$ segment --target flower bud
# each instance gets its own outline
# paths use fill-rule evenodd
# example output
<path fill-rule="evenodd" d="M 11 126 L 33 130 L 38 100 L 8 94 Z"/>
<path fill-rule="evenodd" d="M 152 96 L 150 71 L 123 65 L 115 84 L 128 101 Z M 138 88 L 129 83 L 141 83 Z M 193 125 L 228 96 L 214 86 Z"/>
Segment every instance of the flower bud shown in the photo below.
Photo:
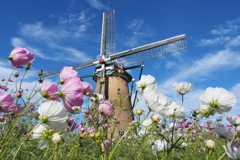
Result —
<path fill-rule="evenodd" d="M 98 132 L 94 134 L 95 138 L 98 138 L 102 135 L 100 134 L 102 133 Z"/>
<path fill-rule="evenodd" d="M 214 149 L 215 147 L 215 142 L 211 140 L 207 140 L 206 143 L 206 147 L 209 149 Z"/>
<path fill-rule="evenodd" d="M 43 72 L 43 70 L 41 69 L 38 74 L 38 76 L 42 76 Z"/>
<path fill-rule="evenodd" d="M 59 83 L 62 84 L 64 84 L 65 80 L 64 82 L 64 79 L 60 79 Z"/>
<path fill-rule="evenodd" d="M 42 81 L 44 80 L 40 78 L 38 81 L 40 83 L 44 82 Z"/>
<path fill-rule="evenodd" d="M 201 112 L 199 110 L 195 110 L 194 112 L 195 114 L 199 114 Z"/>
<path fill-rule="evenodd" d="M 21 93 L 17 93 L 16 96 L 17 98 L 21 98 L 22 96 L 22 94 Z"/>
<path fill-rule="evenodd" d="M 104 84 L 105 82 L 104 78 L 103 80 L 102 78 L 100 81 L 100 84 Z"/>
<path fill-rule="evenodd" d="M 144 110 L 137 110 L 136 113 L 138 115 L 142 115 L 143 111 Z"/>
<path fill-rule="evenodd" d="M 26 66 L 25 67 L 26 70 L 30 70 L 31 68 L 31 62 L 28 62 Z"/>
<path fill-rule="evenodd" d="M 152 115 L 151 118 L 153 122 L 159 122 L 160 121 L 159 116 L 160 115 Z"/>
<path fill-rule="evenodd" d="M 124 72 L 122 68 L 119 68 L 118 71 L 119 74 L 123 74 Z"/>
<path fill-rule="evenodd" d="M 19 77 L 19 72 L 15 72 L 14 75 L 14 77 Z"/>
<path fill-rule="evenodd" d="M 54 133 L 52 136 L 52 140 L 54 144 L 55 142 L 55 144 L 61 142 L 62 138 L 60 134 L 58 133 Z"/>

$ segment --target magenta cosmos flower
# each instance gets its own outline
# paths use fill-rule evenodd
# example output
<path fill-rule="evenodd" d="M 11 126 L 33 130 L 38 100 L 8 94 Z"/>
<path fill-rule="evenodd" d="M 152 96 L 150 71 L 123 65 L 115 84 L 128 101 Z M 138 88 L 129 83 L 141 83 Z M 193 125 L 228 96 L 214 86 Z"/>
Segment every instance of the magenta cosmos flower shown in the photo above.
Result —
<path fill-rule="evenodd" d="M 113 107 L 112 103 L 108 100 L 104 101 L 101 101 L 101 103 L 98 108 L 99 112 L 105 117 L 112 117 L 114 114 Z"/>
<path fill-rule="evenodd" d="M 18 47 L 14 48 L 10 54 L 10 56 L 8 58 L 11 62 L 14 67 L 19 68 L 24 68 L 20 65 L 24 65 L 28 63 L 29 62 L 33 63 L 31 62 L 35 59 L 34 57 L 34 53 L 31 53 L 28 49 L 24 48 L 23 48 Z"/>
<path fill-rule="evenodd" d="M 64 84 L 66 80 L 77 76 L 77 72 L 72 68 L 74 67 L 63 67 L 60 74 L 60 84 Z"/>
<path fill-rule="evenodd" d="M 57 94 L 58 94 L 58 89 L 57 84 L 51 83 L 49 83 L 45 81 L 42 83 L 41 91 L 40 92 L 44 98 L 46 98 L 50 100 L 54 100 L 59 101 L 59 98 Z"/>
<path fill-rule="evenodd" d="M 0 94 L 0 112 L 9 113 L 14 111 L 17 106 L 14 102 L 14 98 L 9 94 L 7 93 L 4 93 Z"/>
<path fill-rule="evenodd" d="M 83 95 L 82 91 L 82 87 L 81 89 L 82 84 L 81 84 L 82 82 L 79 77 L 75 77 L 68 79 L 62 86 L 61 90 L 58 94 L 63 100 L 64 106 L 65 106 L 67 111 L 73 113 L 75 113 L 74 109 L 71 107 L 78 106 L 82 106 L 83 102 L 84 93 Z"/>

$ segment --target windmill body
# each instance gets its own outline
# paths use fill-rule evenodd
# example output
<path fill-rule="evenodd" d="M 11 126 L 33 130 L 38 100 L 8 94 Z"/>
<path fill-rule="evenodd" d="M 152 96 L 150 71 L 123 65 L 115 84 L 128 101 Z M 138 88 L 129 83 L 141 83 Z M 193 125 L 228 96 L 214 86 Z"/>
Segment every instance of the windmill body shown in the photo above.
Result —
<path fill-rule="evenodd" d="M 100 60 L 94 59 L 86 62 L 82 62 L 71 66 L 75 69 L 80 69 L 96 65 L 95 72 L 92 79 L 96 82 L 96 87 L 95 92 L 103 94 L 106 99 L 116 102 L 115 108 L 115 117 L 119 119 L 119 123 L 116 128 L 114 133 L 114 137 L 116 137 L 123 134 L 125 130 L 129 127 L 129 123 L 133 121 L 134 117 L 132 113 L 133 107 L 131 101 L 131 97 L 129 93 L 128 83 L 132 80 L 132 76 L 128 73 L 125 70 L 124 73 L 119 73 L 119 69 L 123 71 L 126 67 L 131 68 L 135 67 L 129 67 L 140 63 L 167 55 L 184 49 L 187 47 L 186 43 L 186 39 L 185 34 L 174 37 L 142 46 L 121 52 L 115 54 L 115 12 L 113 11 L 103 13 L 102 34 L 101 39 Z M 56 69 L 43 71 L 42 79 L 60 74 L 61 68 Z M 104 79 L 105 83 L 103 84 L 99 82 Z"/>

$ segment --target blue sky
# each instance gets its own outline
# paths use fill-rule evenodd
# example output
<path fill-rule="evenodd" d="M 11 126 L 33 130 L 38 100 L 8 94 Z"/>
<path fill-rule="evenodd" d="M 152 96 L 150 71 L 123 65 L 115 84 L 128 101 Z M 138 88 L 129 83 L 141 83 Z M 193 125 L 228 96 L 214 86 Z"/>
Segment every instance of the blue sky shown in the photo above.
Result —
<path fill-rule="evenodd" d="M 146 66 L 143 70 L 143 74 L 149 74 L 155 77 L 159 85 L 159 93 L 165 94 L 169 100 L 180 103 L 181 97 L 175 92 L 171 86 L 173 82 L 188 82 L 195 85 L 194 89 L 187 94 L 184 106 L 187 112 L 191 109 L 196 109 L 200 103 L 198 99 L 207 87 L 222 87 L 232 92 L 236 95 L 238 102 L 233 108 L 231 112 L 226 114 L 235 116 L 240 113 L 240 51 L 240 16 L 239 11 L 240 1 L 214 0 L 209 1 L 205 0 L 173 0 L 169 1 L 163 0 L 113 0 L 48 0 L 35 1 L 29 0 L 7 0 L 9 1 L 0 0 L 0 35 L 1 57 L 8 57 L 12 49 L 17 46 L 26 48 L 35 53 L 36 59 L 33 64 L 33 69 L 28 75 L 24 84 L 27 88 L 34 85 L 37 72 L 41 69 L 45 70 L 70 66 L 73 64 L 83 62 L 96 57 L 100 54 L 100 43 L 102 19 L 102 13 L 115 9 L 116 35 L 116 52 L 118 52 L 183 34 L 186 34 L 188 47 L 184 50 L 170 55 L 146 62 Z M 7 78 L 12 69 L 11 64 L 7 61 L 0 61 L 1 78 Z M 94 72 L 94 66 L 78 71 L 80 76 L 83 76 Z M 130 71 L 134 79 L 138 79 L 140 69 L 135 69 Z M 58 76 L 49 79 L 49 81 L 58 82 Z M 140 101 L 138 108 L 145 108 L 144 103 Z M 83 79 L 95 85 L 91 78 Z"/>

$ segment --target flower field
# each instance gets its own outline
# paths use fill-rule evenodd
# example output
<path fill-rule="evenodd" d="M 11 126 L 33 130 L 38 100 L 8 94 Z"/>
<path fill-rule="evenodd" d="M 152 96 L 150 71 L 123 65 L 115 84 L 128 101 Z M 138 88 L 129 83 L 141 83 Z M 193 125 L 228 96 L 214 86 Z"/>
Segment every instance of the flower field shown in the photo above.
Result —
<path fill-rule="evenodd" d="M 65 159 L 73 160 L 77 159 L 90 160 L 96 159 L 103 160 L 128 160 L 132 159 L 141 160 L 152 160 L 156 159 L 169 160 L 222 160 L 227 159 L 240 160 L 240 114 L 232 115 L 227 115 L 237 102 L 235 95 L 223 88 L 216 88 L 208 87 L 199 97 L 201 104 L 200 106 L 193 106 L 191 114 L 184 112 L 184 98 L 185 94 L 190 94 L 195 85 L 185 82 L 177 83 L 173 83 L 173 88 L 178 92 L 182 102 L 181 104 L 167 100 L 166 96 L 158 92 L 156 79 L 150 75 L 142 75 L 141 79 L 136 83 L 136 90 L 138 93 L 137 101 L 144 100 L 149 111 L 137 110 L 133 107 L 132 112 L 135 118 L 128 126 L 121 135 L 117 136 L 114 133 L 119 123 L 118 117 L 114 117 L 115 107 L 119 105 L 117 100 L 106 100 L 103 94 L 95 93 L 90 83 L 83 82 L 72 67 L 63 67 L 60 76 L 58 83 L 53 83 L 41 78 L 43 71 L 39 71 L 35 86 L 40 83 L 40 88 L 34 87 L 26 93 L 26 89 L 21 87 L 25 77 L 34 64 L 34 54 L 27 49 L 17 47 L 10 53 L 9 57 L 0 59 L 1 61 L 10 60 L 13 67 L 13 72 L 9 74 L 9 79 L 1 79 L 0 86 L 0 126 L 1 130 L 0 135 L 0 159 L 22 160 Z M 119 115 L 125 108 L 124 103 L 120 103 L 121 109 Z M 210 120 L 211 117 L 218 115 L 221 117 L 214 120 Z M 230 123 L 226 125 L 221 122 L 224 118 Z M 82 114 L 85 120 L 81 121 L 78 118 Z M 25 70 L 24 74 L 20 75 L 18 70 Z M 123 70 L 118 73 L 123 75 Z M 83 109 L 84 104 L 88 109 Z M 84 97 L 88 102 L 83 101 Z M 104 84 L 104 80 L 99 81 Z"/>

